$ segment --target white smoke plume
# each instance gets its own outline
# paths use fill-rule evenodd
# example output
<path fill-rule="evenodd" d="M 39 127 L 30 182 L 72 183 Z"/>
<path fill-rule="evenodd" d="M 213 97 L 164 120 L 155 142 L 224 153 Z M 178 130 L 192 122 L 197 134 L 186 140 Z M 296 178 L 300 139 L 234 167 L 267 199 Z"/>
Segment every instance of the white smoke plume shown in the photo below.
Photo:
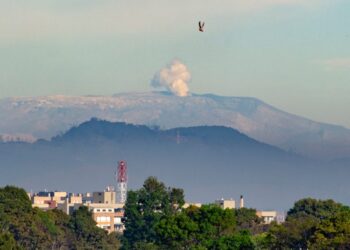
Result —
<path fill-rule="evenodd" d="M 151 82 L 152 86 L 157 88 L 160 87 L 164 87 L 168 90 L 174 94 L 178 96 L 186 96 L 189 94 L 189 90 L 188 83 L 191 79 L 191 75 L 187 68 L 183 63 L 178 60 L 174 60 L 169 64 L 155 74 Z"/>

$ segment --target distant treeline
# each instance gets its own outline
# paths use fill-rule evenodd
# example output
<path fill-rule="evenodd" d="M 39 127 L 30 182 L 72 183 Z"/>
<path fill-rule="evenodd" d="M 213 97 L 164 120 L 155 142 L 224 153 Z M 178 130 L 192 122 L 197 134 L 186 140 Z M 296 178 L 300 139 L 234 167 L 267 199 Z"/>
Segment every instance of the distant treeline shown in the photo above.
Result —
<path fill-rule="evenodd" d="M 124 221 L 126 229 L 123 235 L 109 234 L 97 227 L 86 207 L 82 207 L 69 216 L 58 210 L 51 210 L 46 212 L 31 207 L 31 203 L 26 193 L 23 189 L 8 186 L 0 190 L 0 249 L 143 249 L 221 249 L 350 249 L 350 208 L 330 200 L 317 200 L 309 198 L 297 201 L 288 212 L 286 220 L 283 224 L 272 223 L 267 226 L 256 214 L 256 210 L 247 208 L 237 209 L 222 209 L 215 205 L 205 205 L 199 208 L 193 206 L 183 209 L 184 199 L 184 193 L 182 189 L 168 187 L 154 177 L 149 177 L 144 183 L 143 187 L 138 190 L 128 192 L 128 197 L 125 207 L 125 216 Z"/>

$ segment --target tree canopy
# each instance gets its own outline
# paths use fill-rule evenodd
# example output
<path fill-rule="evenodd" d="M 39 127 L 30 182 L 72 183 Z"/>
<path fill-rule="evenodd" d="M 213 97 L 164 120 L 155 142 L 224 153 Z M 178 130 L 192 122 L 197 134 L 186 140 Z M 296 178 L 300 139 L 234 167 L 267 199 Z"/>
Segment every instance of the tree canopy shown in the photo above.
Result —
<path fill-rule="evenodd" d="M 116 235 L 109 235 L 102 229 L 98 228 L 89 211 L 84 206 L 75 211 L 73 215 L 69 216 L 61 211 L 54 209 L 46 212 L 32 207 L 27 193 L 22 189 L 10 186 L 0 188 L 0 249 L 95 249 L 119 249 L 120 245 Z"/>
<path fill-rule="evenodd" d="M 267 225 L 256 214 L 256 210 L 251 208 L 229 209 L 223 209 L 214 204 L 204 205 L 200 207 L 192 206 L 184 208 L 184 191 L 178 188 L 168 187 L 154 177 L 149 177 L 139 190 L 129 190 L 125 208 L 125 216 L 124 221 L 126 229 L 121 239 L 123 244 L 118 241 L 119 235 L 109 233 L 97 227 L 90 211 L 83 205 L 70 216 L 56 209 L 45 211 L 32 207 L 29 198 L 23 189 L 9 186 L 0 189 L 0 249 L 93 249 L 140 249 L 144 250 L 173 249 L 262 249 L 350 249 L 350 208 L 332 200 L 319 200 L 308 198 L 297 201 L 287 214 L 286 221 L 280 224 L 274 223 Z"/>
<path fill-rule="evenodd" d="M 253 245 L 249 232 L 239 232 L 236 228 L 236 219 L 234 211 L 230 209 L 223 210 L 218 205 L 205 205 L 199 208 L 192 206 L 184 209 L 184 193 L 182 189 L 167 187 L 161 182 L 154 177 L 149 177 L 144 183 L 143 187 L 136 191 L 129 191 L 127 201 L 125 207 L 125 225 L 126 229 L 123 236 L 123 248 L 126 249 L 230 249 L 241 249 Z"/>
<path fill-rule="evenodd" d="M 319 200 L 308 198 L 297 201 L 294 205 L 288 212 L 286 222 L 280 225 L 274 225 L 270 230 L 267 236 L 270 246 L 279 249 L 286 247 L 296 249 L 350 249 L 350 208 L 332 200 Z"/>

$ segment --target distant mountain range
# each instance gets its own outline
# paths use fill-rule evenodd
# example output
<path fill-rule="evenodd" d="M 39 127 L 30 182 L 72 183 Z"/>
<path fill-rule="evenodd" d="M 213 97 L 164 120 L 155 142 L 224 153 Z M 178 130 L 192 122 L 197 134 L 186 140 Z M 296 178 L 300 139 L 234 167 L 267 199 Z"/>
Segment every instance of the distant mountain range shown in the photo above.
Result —
<path fill-rule="evenodd" d="M 247 205 L 259 208 L 281 209 L 290 207 L 295 200 L 308 196 L 324 198 L 331 197 L 345 203 L 350 203 L 350 184 L 348 180 L 349 170 L 346 165 L 338 164 L 330 165 L 309 160 L 297 155 L 257 141 L 231 128 L 219 126 L 202 126 L 164 130 L 144 126 L 110 122 L 93 119 L 49 140 L 39 140 L 34 143 L 12 142 L 0 143 L 0 187 L 8 184 L 22 186 L 28 190 L 53 189 L 81 192 L 102 190 L 106 185 L 115 184 L 114 175 L 118 161 L 123 159 L 128 162 L 129 187 L 138 188 L 147 176 L 157 176 L 168 185 L 185 188 L 186 200 L 196 202 L 208 202 L 223 198 L 238 198 L 240 194 L 245 195 Z"/>
<path fill-rule="evenodd" d="M 49 138 L 66 131 L 70 128 L 94 117 L 111 121 L 116 121 L 153 126 L 158 126 L 165 129 L 179 127 L 210 125 L 220 125 L 234 128 L 256 140 L 277 146 L 285 150 L 318 159 L 341 159 L 350 155 L 350 130 L 343 127 L 316 122 L 281 111 L 255 98 L 239 97 L 226 97 L 209 94 L 205 95 L 193 95 L 185 97 L 179 97 L 163 92 L 149 92 L 147 93 L 128 93 L 111 96 L 56 96 L 7 98 L 0 100 L 0 137 L 3 141 L 23 140 L 32 141 L 36 138 Z"/>

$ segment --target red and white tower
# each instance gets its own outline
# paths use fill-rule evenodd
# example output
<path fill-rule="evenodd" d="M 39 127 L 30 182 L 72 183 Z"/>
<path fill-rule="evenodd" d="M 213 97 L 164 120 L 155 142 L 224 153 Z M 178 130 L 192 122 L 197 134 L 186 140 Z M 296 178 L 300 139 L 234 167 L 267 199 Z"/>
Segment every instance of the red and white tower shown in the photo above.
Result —
<path fill-rule="evenodd" d="M 122 160 L 123 161 L 119 161 L 116 175 L 117 185 L 117 202 L 120 203 L 124 203 L 126 202 L 127 194 L 127 165 L 126 161 Z"/>

